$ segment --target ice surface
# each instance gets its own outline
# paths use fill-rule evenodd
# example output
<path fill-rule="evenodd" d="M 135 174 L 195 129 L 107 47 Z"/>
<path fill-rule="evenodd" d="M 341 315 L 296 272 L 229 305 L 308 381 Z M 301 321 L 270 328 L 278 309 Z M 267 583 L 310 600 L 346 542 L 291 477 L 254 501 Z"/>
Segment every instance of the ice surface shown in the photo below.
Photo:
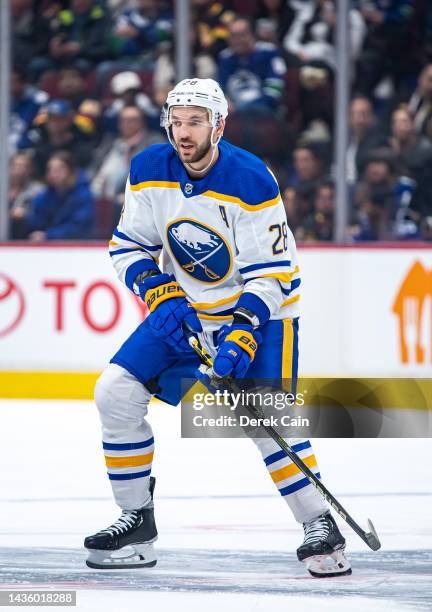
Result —
<path fill-rule="evenodd" d="M 340 519 L 338 523 L 348 543 L 347 553 L 353 566 L 353 575 L 327 581 L 310 578 L 294 554 L 303 535 L 267 474 L 257 450 L 249 440 L 181 440 L 179 409 L 156 403 L 149 410 L 157 444 L 153 471 L 157 478 L 155 505 L 159 530 L 158 565 L 152 570 L 106 571 L 89 570 L 84 564 L 83 537 L 111 523 L 120 513 L 112 501 L 100 445 L 100 431 L 96 410 L 90 402 L 41 402 L 1 401 L 2 430 L 0 487 L 0 588 L 69 588 L 78 590 L 78 610 L 102 611 L 139 609 L 157 611 L 270 610 L 310 611 L 397 610 L 432 610 L 432 488 L 430 470 L 432 455 L 430 440 L 315 440 L 314 445 L 325 483 L 364 528 L 368 517 L 372 518 L 382 542 L 382 550 L 374 554 Z"/>

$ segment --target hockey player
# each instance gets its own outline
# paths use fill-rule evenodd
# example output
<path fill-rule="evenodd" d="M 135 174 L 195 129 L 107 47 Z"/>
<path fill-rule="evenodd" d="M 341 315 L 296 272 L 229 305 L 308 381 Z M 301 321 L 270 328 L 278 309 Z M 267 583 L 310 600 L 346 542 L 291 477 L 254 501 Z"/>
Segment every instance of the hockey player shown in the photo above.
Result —
<path fill-rule="evenodd" d="M 96 384 L 95 397 L 102 424 L 104 454 L 115 500 L 122 510 L 120 518 L 107 528 L 85 539 L 89 567 L 106 568 L 152 566 L 157 562 L 153 544 L 157 537 L 153 506 L 154 479 L 151 475 L 154 440 L 150 424 L 145 419 L 151 395 L 176 406 L 180 400 L 180 378 L 195 377 L 199 363 L 184 335 L 181 324 L 188 323 L 214 358 L 213 376 L 219 377 L 284 378 L 297 380 L 299 272 L 294 239 L 287 225 L 285 212 L 274 176 L 257 157 L 222 140 L 228 104 L 219 85 L 211 79 L 182 80 L 168 95 L 162 118 L 170 144 L 153 145 L 132 158 L 122 217 L 110 243 L 110 255 L 120 279 L 146 302 L 150 313 L 116 353 Z M 297 550 L 298 559 L 305 562 L 313 576 L 331 576 L 352 572 L 343 553 L 345 542 L 322 497 L 272 439 L 254 439 L 273 481 L 304 530 L 304 542 Z M 319 478 L 317 463 L 309 440 L 289 440 L 300 457 Z M 165 261 L 164 272 L 159 268 L 158 259 L 163 248 Z"/>

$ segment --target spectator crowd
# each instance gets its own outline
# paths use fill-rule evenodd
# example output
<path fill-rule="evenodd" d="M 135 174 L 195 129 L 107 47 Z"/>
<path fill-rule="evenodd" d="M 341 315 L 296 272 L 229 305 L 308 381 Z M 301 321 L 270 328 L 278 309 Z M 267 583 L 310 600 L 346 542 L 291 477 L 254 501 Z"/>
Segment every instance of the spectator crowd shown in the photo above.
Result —
<path fill-rule="evenodd" d="M 167 93 L 176 82 L 174 0 L 10 0 L 12 15 L 12 50 L 9 201 L 10 238 L 33 241 L 108 238 L 122 210 L 124 187 L 131 157 L 148 145 L 167 141 L 158 121 Z M 230 103 L 225 138 L 263 158 L 278 179 L 290 227 L 299 241 L 333 241 L 335 200 L 333 149 L 335 124 L 343 119 L 333 105 L 337 65 L 335 39 L 337 0 L 191 0 L 192 22 L 188 40 L 192 50 L 192 76 L 218 79 Z M 349 14 L 351 92 L 347 164 L 349 227 L 347 239 L 353 242 L 385 240 L 432 240 L 432 3 L 428 0 L 351 0 Z"/>

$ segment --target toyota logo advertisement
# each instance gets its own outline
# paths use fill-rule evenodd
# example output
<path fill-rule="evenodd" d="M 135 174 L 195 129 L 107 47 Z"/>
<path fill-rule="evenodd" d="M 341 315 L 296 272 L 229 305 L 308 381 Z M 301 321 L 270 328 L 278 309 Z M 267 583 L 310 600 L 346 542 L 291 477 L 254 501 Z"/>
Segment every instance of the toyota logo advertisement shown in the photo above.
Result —
<path fill-rule="evenodd" d="M 431 335 L 432 325 L 432 250 L 425 248 L 315 248 L 300 248 L 302 286 L 299 342 L 301 371 L 308 376 L 429 376 L 432 359 Z M 117 279 L 104 245 L 72 245 L 26 246 L 0 245 L 0 370 L 100 372 L 121 344 L 146 316 L 145 305 Z"/>

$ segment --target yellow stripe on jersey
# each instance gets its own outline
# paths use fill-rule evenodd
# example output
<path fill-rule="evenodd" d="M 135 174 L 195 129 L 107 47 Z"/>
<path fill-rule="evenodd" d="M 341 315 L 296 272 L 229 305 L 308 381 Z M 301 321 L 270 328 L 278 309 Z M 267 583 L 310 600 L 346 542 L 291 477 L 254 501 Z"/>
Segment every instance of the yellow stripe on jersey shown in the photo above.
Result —
<path fill-rule="evenodd" d="M 275 278 L 283 282 L 289 283 L 291 280 L 294 273 L 270 273 L 268 274 L 258 274 L 257 273 L 256 278 L 266 278 L 268 277 Z"/>
<path fill-rule="evenodd" d="M 236 300 L 242 295 L 242 291 L 241 291 L 230 297 L 226 298 L 213 302 L 190 302 L 193 307 L 198 310 L 203 310 L 211 308 L 220 306 Z"/>
<path fill-rule="evenodd" d="M 286 283 L 290 283 L 294 275 L 299 272 L 299 266 L 297 265 L 293 271 L 289 273 L 282 272 L 278 272 L 265 274 L 259 274 L 255 277 L 260 278 L 264 278 L 269 277 L 276 278 L 281 281 Z"/>
<path fill-rule="evenodd" d="M 276 205 L 280 200 L 280 193 L 274 199 L 268 200 L 256 205 L 252 205 L 245 202 L 236 196 L 232 196 L 224 194 L 210 190 L 209 190 L 199 195 L 213 198 L 224 201 L 232 203 L 239 204 L 241 208 L 250 211 L 255 211 L 259 210 Z"/>
<path fill-rule="evenodd" d="M 256 205 L 252 205 L 247 203 L 235 196 L 231 196 L 210 190 L 198 195 L 210 197 L 220 200 L 237 204 L 242 208 L 249 211 L 255 211 L 276 205 L 281 200 L 279 192 L 275 198 L 260 203 Z M 180 189 L 180 183 L 177 181 L 146 181 L 136 184 L 130 184 L 131 191 L 139 191 L 146 188 L 156 187 L 163 188 L 175 188 Z"/>
<path fill-rule="evenodd" d="M 139 246 L 129 245 L 124 245 L 123 246 L 127 246 L 128 249 L 144 250 L 143 248 Z M 111 240 L 109 243 L 110 248 L 111 247 L 116 246 L 122 246 L 122 245 L 120 245 L 116 242 Z M 114 252 L 115 254 L 115 251 Z"/>
<path fill-rule="evenodd" d="M 153 457 L 154 453 L 153 452 L 143 455 L 131 456 L 125 457 L 109 456 L 105 456 L 106 466 L 110 468 L 136 467 L 139 466 L 146 465 L 152 462 Z"/>
<path fill-rule="evenodd" d="M 296 296 L 289 298 L 286 300 L 281 304 L 281 308 L 289 305 L 299 300 L 300 298 L 300 294 L 296 295 Z"/>
<path fill-rule="evenodd" d="M 146 188 L 156 187 L 161 188 L 180 188 L 180 183 L 175 181 L 146 181 L 136 184 L 131 184 L 130 187 L 132 191 L 139 191 Z"/>
<path fill-rule="evenodd" d="M 282 358 L 282 379 L 291 379 L 292 375 L 293 355 L 293 348 L 294 336 L 293 323 L 292 319 L 283 319 L 283 335 Z"/>
<path fill-rule="evenodd" d="M 233 319 L 233 315 L 224 315 L 218 316 L 220 315 L 214 314 L 215 315 L 197 313 L 197 315 L 199 319 L 208 320 L 229 320 Z"/>
<path fill-rule="evenodd" d="M 298 474 L 301 470 L 293 463 L 274 471 L 269 473 L 272 479 L 275 483 L 281 482 L 286 479 Z M 309 468 L 316 467 L 317 463 L 315 455 L 312 455 L 307 457 L 302 459 L 302 460 Z"/>
<path fill-rule="evenodd" d="M 293 272 L 289 273 L 289 275 L 291 278 L 292 280 L 292 276 L 293 276 L 297 273 L 299 272 L 299 266 L 297 265 L 294 270 Z"/>

